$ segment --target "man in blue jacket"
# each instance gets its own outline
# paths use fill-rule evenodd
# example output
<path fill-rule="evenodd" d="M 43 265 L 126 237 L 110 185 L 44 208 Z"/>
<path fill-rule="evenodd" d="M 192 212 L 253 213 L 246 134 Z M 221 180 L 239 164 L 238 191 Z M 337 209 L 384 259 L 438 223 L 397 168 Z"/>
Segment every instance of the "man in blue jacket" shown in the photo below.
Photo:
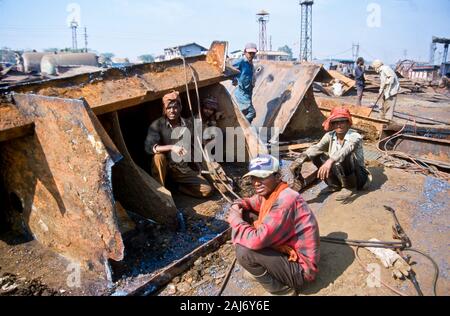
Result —
<path fill-rule="evenodd" d="M 244 52 L 244 56 L 232 63 L 232 66 L 236 68 L 240 71 L 240 75 L 233 80 L 233 85 L 238 87 L 235 92 L 235 96 L 241 111 L 249 122 L 252 123 L 252 122 L 256 116 L 256 111 L 253 105 L 252 99 L 254 84 L 254 68 L 253 61 L 258 51 L 256 44 L 250 43 L 246 45 Z"/>
<path fill-rule="evenodd" d="M 365 85 L 365 70 L 364 66 L 365 62 L 363 58 L 359 57 L 357 60 L 357 65 L 355 69 L 355 78 L 357 91 L 358 99 L 358 103 L 356 103 L 360 106 L 362 105 L 362 101 Z"/>

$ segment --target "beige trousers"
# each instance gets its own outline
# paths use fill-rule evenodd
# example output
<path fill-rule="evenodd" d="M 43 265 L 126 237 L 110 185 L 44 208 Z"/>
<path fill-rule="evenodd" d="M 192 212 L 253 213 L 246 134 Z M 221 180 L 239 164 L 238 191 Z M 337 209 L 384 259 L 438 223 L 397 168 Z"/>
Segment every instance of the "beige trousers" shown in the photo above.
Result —
<path fill-rule="evenodd" d="M 153 156 L 152 171 L 152 175 L 162 186 L 166 185 L 167 176 L 169 176 L 178 186 L 179 191 L 187 195 L 198 198 L 205 198 L 211 195 L 213 189 L 206 179 L 187 166 L 181 166 L 174 164 L 170 164 L 165 154 L 156 154 Z"/>

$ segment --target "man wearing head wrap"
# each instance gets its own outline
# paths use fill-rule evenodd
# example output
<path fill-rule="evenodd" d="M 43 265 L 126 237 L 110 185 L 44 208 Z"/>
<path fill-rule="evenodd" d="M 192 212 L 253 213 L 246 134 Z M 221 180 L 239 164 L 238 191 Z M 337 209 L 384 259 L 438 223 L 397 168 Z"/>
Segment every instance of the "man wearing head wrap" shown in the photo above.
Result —
<path fill-rule="evenodd" d="M 383 96 L 383 104 L 381 110 L 381 117 L 384 119 L 393 120 L 397 99 L 397 95 L 400 90 L 400 85 L 398 77 L 392 68 L 386 65 L 380 60 L 375 60 L 372 65 L 376 72 L 380 74 L 380 79 L 381 81 L 379 93 L 379 97 Z"/>
<path fill-rule="evenodd" d="M 335 198 L 339 201 L 345 201 L 353 194 L 353 189 L 364 190 L 369 187 L 371 180 L 371 176 L 365 165 L 363 149 L 363 139 L 361 135 L 351 128 L 352 124 L 352 117 L 348 109 L 340 108 L 334 108 L 330 116 L 322 125 L 327 132 L 319 143 L 309 148 L 305 153 L 291 165 L 290 169 L 296 179 L 300 177 L 302 165 L 307 161 L 312 161 L 319 169 L 318 174 L 318 178 L 326 182 L 331 192 L 337 191 L 341 191 Z M 299 190 L 303 184 L 298 181 L 294 181 L 292 187 Z"/>
<path fill-rule="evenodd" d="M 241 111 L 249 122 L 252 123 L 256 116 L 256 111 L 253 105 L 252 98 L 253 94 L 254 82 L 254 68 L 253 61 L 258 51 L 256 44 L 248 43 L 245 48 L 243 57 L 239 59 L 232 63 L 232 66 L 236 68 L 240 71 L 240 75 L 233 80 L 233 85 L 238 86 L 234 94 L 239 106 Z"/>
<path fill-rule="evenodd" d="M 208 197 L 212 192 L 212 188 L 209 184 L 206 179 L 190 168 L 188 163 L 193 142 L 193 136 L 194 134 L 192 121 L 181 117 L 182 106 L 180 97 L 178 92 L 174 91 L 163 97 L 163 109 L 164 115 L 160 118 L 152 123 L 148 130 L 145 146 L 146 152 L 153 157 L 152 162 L 152 175 L 162 186 L 166 186 L 168 177 L 178 186 L 179 191 L 190 196 L 201 198 Z"/>

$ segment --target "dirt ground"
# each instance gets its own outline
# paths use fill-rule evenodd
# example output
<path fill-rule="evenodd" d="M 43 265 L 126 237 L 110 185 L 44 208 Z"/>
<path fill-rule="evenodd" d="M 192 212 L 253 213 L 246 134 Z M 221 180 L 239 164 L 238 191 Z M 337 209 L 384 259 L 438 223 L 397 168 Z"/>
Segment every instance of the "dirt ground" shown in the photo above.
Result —
<path fill-rule="evenodd" d="M 384 205 L 394 208 L 405 230 L 412 240 L 413 246 L 432 256 L 440 267 L 440 277 L 437 288 L 438 295 L 449 295 L 450 285 L 449 281 L 448 226 L 450 218 L 448 212 L 450 202 L 448 198 L 450 191 L 450 183 L 421 175 L 412 174 L 401 170 L 386 168 L 376 162 L 370 162 L 370 169 L 374 178 L 370 191 L 354 195 L 348 204 L 340 204 L 334 200 L 334 195 L 327 196 L 320 193 L 325 186 L 319 183 L 302 194 L 317 217 L 320 228 L 321 236 L 363 240 L 374 238 L 386 241 L 393 241 L 392 234 L 393 217 L 384 209 Z M 321 251 L 320 272 L 316 281 L 306 286 L 301 292 L 301 296 L 374 296 L 397 295 L 384 287 L 368 287 L 369 273 L 358 263 L 353 247 L 321 243 Z M 159 295 L 163 296 L 176 295 L 212 296 L 217 295 L 227 270 L 234 258 L 234 247 L 228 243 L 215 252 L 196 261 L 194 267 L 186 273 L 174 279 Z M 223 295 L 228 296 L 263 296 L 266 292 L 256 283 L 247 281 L 242 277 L 243 269 L 237 264 Z M 432 295 L 433 270 L 431 263 L 422 257 L 412 253 L 413 261 L 418 263 L 412 267 L 417 274 L 417 278 L 425 295 Z M 390 271 L 380 266 L 382 280 L 407 295 L 417 295 L 409 281 L 397 281 L 391 278 Z M 373 255 L 362 249 L 359 253 L 365 265 L 379 263 Z"/>
<path fill-rule="evenodd" d="M 405 113 L 409 113 L 416 116 L 437 121 L 438 122 L 446 123 L 448 126 L 450 123 L 450 96 L 446 96 L 441 94 L 436 94 L 431 91 L 417 94 L 399 94 L 397 101 L 396 112 Z M 363 96 L 362 106 L 368 106 L 373 105 L 376 101 L 377 97 L 377 93 L 367 92 Z M 345 102 L 356 104 L 358 96 L 354 95 L 344 97 L 336 98 Z M 405 123 L 403 119 L 396 117 L 395 122 Z M 372 115 L 377 118 L 378 114 L 375 111 Z M 319 93 L 317 95 L 324 96 Z"/>
<path fill-rule="evenodd" d="M 216 236 L 227 227 L 224 221 L 227 205 L 218 194 L 208 201 L 193 200 L 174 193 L 177 206 L 181 209 L 185 224 L 184 229 L 174 234 L 156 225 L 130 214 L 138 229 L 125 237 L 126 259 L 120 263 L 111 262 L 112 270 L 112 282 L 101 280 L 88 271 L 81 271 L 82 288 L 71 287 L 70 278 L 72 273 L 70 261 L 47 250 L 34 241 L 24 241 L 11 236 L 0 236 L 0 295 L 109 295 L 118 287 L 137 276 L 155 273 L 173 261 L 178 259 Z M 396 210 L 401 223 L 412 240 L 413 246 L 431 255 L 440 267 L 440 277 L 437 289 L 439 295 L 450 295 L 448 242 L 449 232 L 450 186 L 448 182 L 398 169 L 391 169 L 371 160 L 369 165 L 375 179 L 369 191 L 355 195 L 350 203 L 342 205 L 334 201 L 334 195 L 329 196 L 320 194 L 325 185 L 318 183 L 302 194 L 317 217 L 322 236 L 356 239 L 369 239 L 392 240 L 391 232 L 392 218 L 382 206 L 387 205 Z M 300 295 L 357 295 L 361 296 L 396 295 L 383 287 L 375 288 L 367 286 L 368 272 L 360 266 L 351 247 L 321 243 L 320 272 L 316 281 L 306 286 Z M 228 242 L 217 251 L 197 260 L 192 269 L 177 277 L 157 295 L 163 296 L 172 295 L 192 295 L 209 296 L 216 295 L 234 256 L 233 246 Z M 400 95 L 398 110 L 418 114 L 429 119 L 450 121 L 449 112 L 450 100 L 435 102 L 412 95 Z M 264 290 L 257 284 L 242 279 L 243 269 L 237 264 L 223 295 L 240 296 L 265 295 Z M 412 258 L 417 264 L 413 266 L 422 289 L 426 295 L 431 295 L 433 272 L 431 263 L 420 256 L 412 253 Z M 394 281 L 388 270 L 381 268 L 382 279 L 406 294 L 417 295 L 408 281 Z M 252 193 L 246 185 L 239 181 L 239 176 L 245 172 L 245 164 L 224 169 L 233 176 L 239 194 L 248 195 Z M 360 253 L 364 264 L 377 263 L 376 258 L 362 249 Z M 369 104 L 375 102 L 376 94 L 367 94 L 364 103 Z M 345 97 L 345 102 L 352 102 L 355 96 Z"/>

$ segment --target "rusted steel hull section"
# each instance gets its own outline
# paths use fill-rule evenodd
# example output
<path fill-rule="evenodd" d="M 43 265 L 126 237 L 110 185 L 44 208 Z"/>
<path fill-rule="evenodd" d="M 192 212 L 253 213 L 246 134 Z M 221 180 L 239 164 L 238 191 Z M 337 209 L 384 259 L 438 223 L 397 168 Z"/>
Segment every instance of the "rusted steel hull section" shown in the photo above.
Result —
<path fill-rule="evenodd" d="M 167 226 L 173 229 L 177 229 L 177 209 L 169 191 L 163 187 L 154 179 L 144 171 L 133 161 L 123 137 L 117 112 L 114 112 L 102 117 L 101 120 L 106 130 L 124 157 L 121 161 L 114 166 L 112 174 L 114 193 L 115 197 L 126 209 L 131 210 L 146 218 L 151 219 L 159 223 Z"/>
<path fill-rule="evenodd" d="M 400 158 L 404 158 L 405 154 L 415 159 L 441 168 L 450 171 L 450 140 L 438 139 L 404 134 L 399 137 L 394 139 L 386 144 L 381 144 L 383 150 L 386 149 L 395 156 L 399 156 Z"/>
<path fill-rule="evenodd" d="M 202 56 L 186 58 L 186 63 L 192 67 L 195 79 L 190 70 L 185 68 L 181 59 L 157 63 L 130 66 L 122 69 L 110 69 L 105 71 L 80 75 L 73 77 L 46 81 L 30 84 L 19 85 L 0 90 L 2 92 L 32 93 L 45 96 L 54 96 L 71 99 L 77 99 L 84 98 L 91 107 L 94 113 L 98 115 L 116 111 L 159 99 L 170 90 L 186 91 L 186 72 L 188 75 L 189 89 L 194 88 L 194 81 L 196 80 L 200 88 L 208 86 L 222 81 L 237 73 L 230 68 L 225 67 L 225 55 L 227 48 L 227 42 L 214 42 L 207 56 Z"/>
<path fill-rule="evenodd" d="M 122 260 L 124 249 L 116 218 L 111 179 L 112 166 L 122 158 L 120 154 L 112 143 L 87 105 L 81 101 L 52 98 L 30 95 L 14 95 L 14 108 L 27 120 L 33 121 L 35 126 L 35 134 L 10 141 L 0 143 L 0 172 L 12 204 L 12 211 L 19 214 L 24 227 L 42 244 L 74 261 L 80 262 L 90 269 L 96 271 L 106 278 L 109 274 L 108 259 Z"/>
<path fill-rule="evenodd" d="M 282 139 L 298 139 L 304 137 L 320 135 L 322 132 L 319 122 L 322 122 L 324 118 L 317 106 L 314 100 L 312 85 L 322 66 L 308 63 L 297 64 L 286 62 L 278 62 L 262 61 L 256 65 L 256 80 L 253 97 L 253 101 L 257 115 L 252 124 L 256 127 L 263 127 L 276 128 L 280 135 L 276 135 L 272 135 L 272 141 L 276 141 L 278 136 Z M 232 96 L 234 94 L 235 88 L 228 83 L 226 86 Z"/>

